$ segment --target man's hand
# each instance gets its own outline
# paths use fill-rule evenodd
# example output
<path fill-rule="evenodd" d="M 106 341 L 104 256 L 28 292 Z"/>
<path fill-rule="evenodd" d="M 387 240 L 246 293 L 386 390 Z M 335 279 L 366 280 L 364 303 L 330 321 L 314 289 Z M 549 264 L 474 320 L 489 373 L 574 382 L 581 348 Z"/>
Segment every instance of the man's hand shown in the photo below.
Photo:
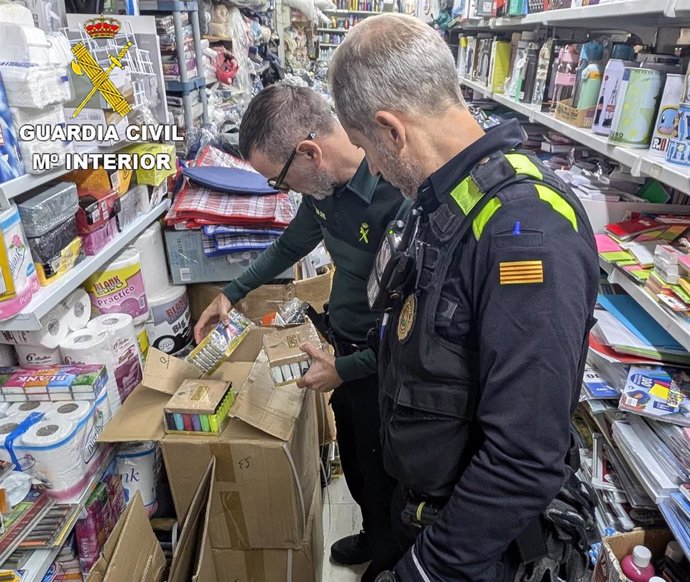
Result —
<path fill-rule="evenodd" d="M 230 300 L 221 292 L 204 311 L 201 315 L 194 329 L 194 335 L 196 343 L 200 343 L 218 322 L 229 323 L 228 313 L 232 306 Z"/>
<path fill-rule="evenodd" d="M 299 347 L 311 357 L 311 365 L 308 371 L 297 383 L 297 387 L 323 392 L 328 392 L 340 386 L 343 382 L 338 373 L 335 366 L 335 357 L 329 353 L 316 347 L 308 342 Z"/>

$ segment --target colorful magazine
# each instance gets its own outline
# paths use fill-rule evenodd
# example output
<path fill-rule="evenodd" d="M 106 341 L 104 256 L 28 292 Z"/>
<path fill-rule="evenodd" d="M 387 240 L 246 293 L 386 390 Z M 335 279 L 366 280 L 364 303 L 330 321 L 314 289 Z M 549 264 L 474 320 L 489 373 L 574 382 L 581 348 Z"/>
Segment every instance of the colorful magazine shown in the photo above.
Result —
<path fill-rule="evenodd" d="M 678 424 L 684 426 L 690 426 L 690 377 L 687 372 L 676 368 L 664 367 L 646 367 L 632 366 L 629 372 L 626 386 L 619 403 L 619 409 L 663 421 Z"/>

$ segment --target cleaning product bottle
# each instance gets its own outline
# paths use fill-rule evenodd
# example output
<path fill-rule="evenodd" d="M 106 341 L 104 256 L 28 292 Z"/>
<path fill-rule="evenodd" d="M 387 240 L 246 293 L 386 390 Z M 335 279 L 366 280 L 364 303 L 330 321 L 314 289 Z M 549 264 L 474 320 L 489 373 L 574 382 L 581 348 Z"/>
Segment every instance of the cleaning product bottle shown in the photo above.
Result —
<path fill-rule="evenodd" d="M 654 568 L 651 564 L 652 555 L 650 550 L 644 546 L 635 546 L 631 555 L 626 556 L 621 563 L 621 568 L 626 577 L 632 582 L 649 582 L 651 578 L 655 576 L 655 572 Z"/>

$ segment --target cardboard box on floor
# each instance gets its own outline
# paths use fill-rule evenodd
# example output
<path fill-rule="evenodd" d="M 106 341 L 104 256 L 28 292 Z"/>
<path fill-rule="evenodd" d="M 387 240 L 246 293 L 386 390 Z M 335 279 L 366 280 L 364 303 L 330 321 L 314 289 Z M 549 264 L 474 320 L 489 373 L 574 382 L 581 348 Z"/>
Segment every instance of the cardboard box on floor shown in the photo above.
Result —
<path fill-rule="evenodd" d="M 142 385 L 136 388 L 98 439 L 104 442 L 160 441 L 178 519 L 182 521 L 186 515 L 199 481 L 212 457 L 216 458 L 215 481 L 212 495 L 209 528 L 212 549 L 299 548 L 303 545 L 315 484 L 319 482 L 319 462 L 314 392 L 299 390 L 294 384 L 277 388 L 273 385 L 266 358 L 261 349 L 263 329 L 256 327 L 212 377 L 232 381 L 238 396 L 231 410 L 232 419 L 220 436 L 200 435 L 165 435 L 163 428 L 163 407 L 185 378 L 199 378 L 198 370 L 188 363 L 151 348 L 148 356 Z"/>
<path fill-rule="evenodd" d="M 645 530 L 640 529 L 608 537 L 603 539 L 601 552 L 592 577 L 592 582 L 627 582 L 628 578 L 623 573 L 620 566 L 620 561 L 632 552 L 635 546 L 640 545 L 646 546 L 652 553 L 654 559 L 662 557 L 668 543 L 674 539 L 672 535 L 668 530 L 662 529 Z"/>
<path fill-rule="evenodd" d="M 212 549 L 216 573 L 216 582 L 322 582 L 323 553 L 324 541 L 322 511 L 322 495 L 320 483 L 317 483 L 313 493 L 313 499 L 304 540 L 299 548 L 289 549 L 262 549 L 242 550 Z"/>
<path fill-rule="evenodd" d="M 324 304 L 328 303 L 334 270 L 330 270 L 326 273 L 313 278 L 302 280 L 297 280 L 288 284 L 264 285 L 251 292 L 235 306 L 239 310 L 255 323 L 268 313 L 276 311 L 286 302 L 296 297 L 311 304 L 318 312 L 322 312 Z M 196 321 L 204 310 L 218 294 L 222 292 L 223 285 L 206 284 L 188 285 L 188 291 L 192 319 Z"/>
<path fill-rule="evenodd" d="M 159 582 L 163 580 L 166 561 L 158 541 L 153 531 L 141 498 L 138 492 L 120 519 L 107 541 L 103 553 L 90 572 L 86 582 L 120 582 L 127 580 L 142 582 Z M 212 459 L 203 475 L 194 496 L 180 534 L 167 578 L 167 582 L 217 582 L 212 552 L 210 548 L 208 530 L 210 503 L 210 494 L 215 474 L 215 463 Z"/>

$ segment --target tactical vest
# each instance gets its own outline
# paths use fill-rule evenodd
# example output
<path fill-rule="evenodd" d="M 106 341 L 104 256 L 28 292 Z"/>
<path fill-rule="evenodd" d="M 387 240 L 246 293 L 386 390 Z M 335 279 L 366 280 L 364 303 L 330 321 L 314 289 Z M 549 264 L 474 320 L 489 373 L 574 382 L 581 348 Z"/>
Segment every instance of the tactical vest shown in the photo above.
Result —
<path fill-rule="evenodd" d="M 553 173 L 528 154 L 513 152 L 505 154 L 499 151 L 479 162 L 465 179 L 449 193 L 434 212 L 422 218 L 418 233 L 417 273 L 415 288 L 394 306 L 379 353 L 379 374 L 383 384 L 380 393 L 383 454 L 387 471 L 413 493 L 428 498 L 447 498 L 478 447 L 472 425 L 480 393 L 478 374 L 479 355 L 470 342 L 460 345 L 444 338 L 436 332 L 436 314 L 451 314 L 456 307 L 440 296 L 456 249 L 470 236 L 479 239 L 487 223 L 500 206 L 519 190 L 520 195 L 539 197 L 577 228 L 592 231 L 586 214 L 575 194 Z M 580 365 L 580 375 L 584 369 L 584 353 Z"/>

